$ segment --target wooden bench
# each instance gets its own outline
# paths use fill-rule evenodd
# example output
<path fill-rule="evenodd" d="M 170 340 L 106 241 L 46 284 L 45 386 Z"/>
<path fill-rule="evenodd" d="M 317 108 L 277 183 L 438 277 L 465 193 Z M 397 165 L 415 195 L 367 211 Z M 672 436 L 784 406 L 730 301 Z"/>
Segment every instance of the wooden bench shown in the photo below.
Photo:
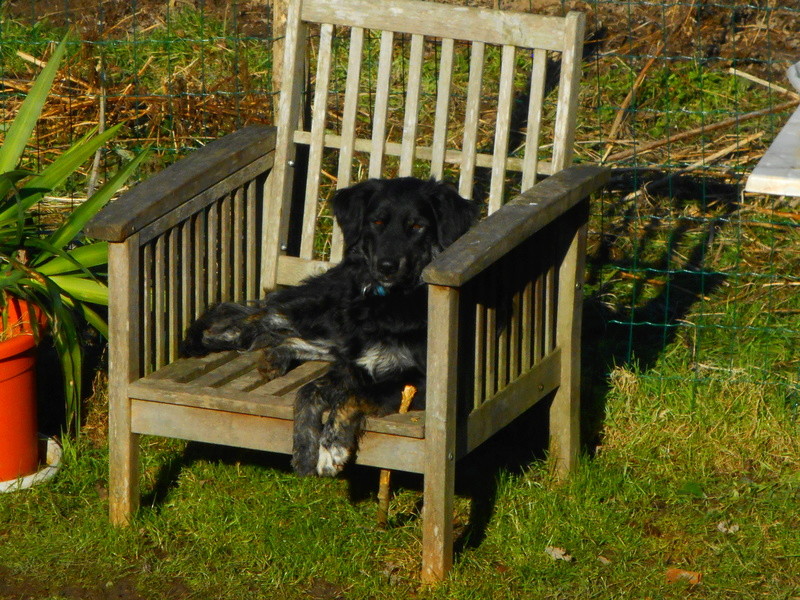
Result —
<path fill-rule="evenodd" d="M 485 199 L 490 215 L 433 261 L 423 274 L 429 286 L 428 410 L 367 420 L 356 463 L 424 474 L 422 579 L 430 582 L 444 577 L 453 559 L 452 515 L 455 462 L 542 399 L 551 400 L 551 457 L 561 473 L 574 467 L 579 447 L 579 353 L 582 277 L 589 195 L 606 182 L 607 170 L 591 166 L 569 167 L 572 155 L 584 27 L 584 16 L 573 11 L 564 17 L 540 16 L 407 0 L 293 0 L 289 3 L 278 127 L 254 125 L 206 145 L 111 203 L 87 228 L 87 234 L 110 242 L 110 510 L 113 523 L 127 523 L 138 506 L 138 437 L 144 433 L 284 453 L 291 453 L 292 403 L 298 387 L 325 371 L 325 363 L 307 363 L 275 381 L 263 381 L 256 370 L 254 353 L 220 353 L 200 359 L 180 359 L 177 346 L 187 325 L 211 303 L 254 299 L 279 286 L 292 285 L 342 257 L 342 240 L 320 198 L 366 177 L 410 175 L 451 179 L 463 196 Z"/>

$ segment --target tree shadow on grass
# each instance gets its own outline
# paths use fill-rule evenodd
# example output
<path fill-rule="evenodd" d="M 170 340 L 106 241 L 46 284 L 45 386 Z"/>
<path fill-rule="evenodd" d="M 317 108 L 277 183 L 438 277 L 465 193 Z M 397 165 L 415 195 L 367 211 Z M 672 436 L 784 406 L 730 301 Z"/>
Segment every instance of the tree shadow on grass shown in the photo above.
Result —
<path fill-rule="evenodd" d="M 663 172 L 617 171 L 606 189 L 607 207 L 595 202 L 592 212 L 596 217 L 603 208 L 602 230 L 592 234 L 600 239 L 591 245 L 587 263 L 587 291 L 583 308 L 581 420 L 583 451 L 591 457 L 601 442 L 610 375 L 615 367 L 629 365 L 635 360 L 641 370 L 651 369 L 668 346 L 674 342 L 679 328 L 699 301 L 713 293 L 724 282 L 724 276 L 709 265 L 708 255 L 717 234 L 735 209 L 739 194 L 738 187 L 712 179 L 681 176 L 669 177 Z M 550 400 L 546 399 L 459 464 L 457 492 L 471 498 L 471 516 L 456 543 L 457 551 L 479 546 L 494 512 L 500 478 L 502 473 L 521 474 L 532 462 L 546 457 Z M 647 196 L 621 201 L 648 183 Z M 630 301 L 613 303 L 624 296 Z M 601 220 L 594 218 L 592 228 Z"/>
<path fill-rule="evenodd" d="M 667 347 L 673 343 L 693 309 L 722 285 L 726 276 L 713 266 L 714 258 L 709 256 L 719 231 L 723 228 L 736 208 L 739 197 L 739 187 L 712 178 L 675 175 L 671 177 L 657 170 L 647 172 L 619 170 L 606 191 L 610 206 L 646 187 L 646 198 L 618 204 L 603 216 L 605 224 L 597 233 L 587 261 L 587 293 L 584 302 L 582 352 L 582 437 L 585 451 L 592 456 L 601 441 L 610 374 L 616 367 L 629 367 L 635 363 L 642 372 L 653 368 Z"/>
<path fill-rule="evenodd" d="M 736 207 L 738 188 L 710 179 L 679 177 L 668 180 L 669 190 L 663 196 L 622 201 L 645 181 L 665 182 L 663 173 L 618 171 L 606 190 L 607 204 L 595 203 L 592 212 L 596 217 L 603 211 L 601 230 L 592 219 L 593 240 L 587 262 L 587 290 L 583 309 L 582 370 L 582 436 L 585 452 L 591 456 L 601 442 L 610 375 L 614 368 L 636 362 L 641 370 L 651 369 L 677 334 L 678 327 L 697 304 L 721 285 L 725 276 L 709 267 L 708 255 L 716 235 Z M 544 400 L 462 460 L 456 468 L 456 493 L 471 500 L 469 520 L 456 523 L 456 552 L 478 547 L 484 540 L 497 502 L 498 484 L 504 474 L 522 474 L 535 461 L 546 458 L 550 398 Z M 180 471 L 198 460 L 216 460 L 231 464 L 254 464 L 287 472 L 291 470 L 288 456 L 190 442 L 185 452 L 163 465 L 151 492 L 143 498 L 143 504 L 158 510 L 176 484 Z M 378 486 L 378 469 L 352 465 L 342 475 L 347 479 L 350 502 L 374 501 Z M 422 492 L 422 476 L 394 471 L 391 484 L 395 491 Z M 400 526 L 418 518 L 421 510 L 421 499 L 410 509 L 390 514 L 389 526 Z M 651 194 L 665 192 L 654 185 Z"/>

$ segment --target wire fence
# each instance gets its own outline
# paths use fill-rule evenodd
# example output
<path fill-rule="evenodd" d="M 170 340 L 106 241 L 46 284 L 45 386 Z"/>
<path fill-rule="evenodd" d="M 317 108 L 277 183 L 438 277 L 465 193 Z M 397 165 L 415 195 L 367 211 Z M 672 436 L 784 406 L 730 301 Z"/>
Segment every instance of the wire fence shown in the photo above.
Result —
<path fill-rule="evenodd" d="M 800 210 L 794 199 L 742 193 L 743 182 L 798 102 L 783 76 L 787 66 L 800 59 L 797 31 L 800 7 L 796 0 L 734 0 L 717 2 L 505 0 L 499 9 L 561 14 L 568 9 L 584 10 L 589 18 L 576 153 L 577 162 L 602 162 L 615 168 L 613 181 L 593 208 L 585 314 L 586 392 L 599 397 L 616 372 L 635 372 L 655 383 L 659 394 L 689 387 L 693 401 L 732 381 L 748 384 L 798 410 L 800 391 Z M 69 30 L 71 57 L 55 87 L 27 159 L 34 165 L 50 159 L 92 128 L 125 122 L 125 132 L 107 149 L 102 168 L 112 170 L 141 146 L 151 145 L 157 150 L 140 177 L 165 167 L 198 146 L 251 122 L 271 123 L 274 99 L 272 9 L 264 0 L 18 0 L 2 4 L 0 35 L 0 131 L 6 129 L 49 47 Z M 85 181 L 76 179 L 53 204 L 75 203 L 85 196 Z M 457 3 L 496 6 L 491 0 Z"/>

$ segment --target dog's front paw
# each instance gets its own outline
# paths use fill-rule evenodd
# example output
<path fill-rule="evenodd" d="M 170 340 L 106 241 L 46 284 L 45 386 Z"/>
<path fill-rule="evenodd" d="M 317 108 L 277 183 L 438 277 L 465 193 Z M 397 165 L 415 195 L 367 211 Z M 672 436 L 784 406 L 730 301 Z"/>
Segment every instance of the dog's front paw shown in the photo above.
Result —
<path fill-rule="evenodd" d="M 310 476 L 317 475 L 317 464 L 318 462 L 316 454 L 313 457 L 306 453 L 302 454 L 294 453 L 291 460 L 291 465 L 293 470 L 297 475 L 304 476 Z"/>
<path fill-rule="evenodd" d="M 319 448 L 319 453 L 316 467 L 316 471 L 319 476 L 328 477 L 334 477 L 340 473 L 350 458 L 350 449 L 338 445 L 326 446 L 321 444 Z"/>

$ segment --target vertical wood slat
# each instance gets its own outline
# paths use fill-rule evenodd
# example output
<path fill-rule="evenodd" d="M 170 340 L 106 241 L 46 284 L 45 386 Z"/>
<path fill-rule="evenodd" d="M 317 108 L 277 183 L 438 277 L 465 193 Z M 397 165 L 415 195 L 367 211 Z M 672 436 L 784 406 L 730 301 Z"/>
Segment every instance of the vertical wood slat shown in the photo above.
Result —
<path fill-rule="evenodd" d="M 193 249 L 199 250 L 194 242 L 193 235 L 193 224 L 191 218 L 179 225 L 180 237 L 180 253 L 181 273 L 180 277 L 181 311 L 180 328 L 181 332 L 185 331 L 188 327 L 193 319 L 193 314 L 194 310 L 193 303 L 196 287 L 192 269 L 193 261 L 192 253 Z"/>
<path fill-rule="evenodd" d="M 416 146 L 416 141 L 419 118 L 419 100 L 421 88 L 422 71 L 424 52 L 424 37 L 419 34 L 413 34 L 411 38 L 406 99 L 404 109 L 405 110 L 399 169 L 398 176 L 411 176 L 413 172 Z"/>
<path fill-rule="evenodd" d="M 488 400 L 494 395 L 497 390 L 496 384 L 497 380 L 497 328 L 498 324 L 497 313 L 497 291 L 496 270 L 492 270 L 489 274 L 489 279 L 487 282 L 489 289 L 488 295 L 490 299 L 486 309 L 486 328 L 485 345 L 486 349 L 484 379 L 484 400 Z"/>
<path fill-rule="evenodd" d="M 558 296 L 556 288 L 556 266 L 552 264 L 547 267 L 545 274 L 545 280 L 544 316 L 543 333 L 544 337 L 543 344 L 543 352 L 545 356 L 555 348 L 556 309 L 556 304 L 558 301 Z"/>
<path fill-rule="evenodd" d="M 453 68 L 454 46 L 454 39 L 442 39 L 440 53 L 439 76 L 437 84 L 437 94 L 432 145 L 431 176 L 437 179 L 442 179 L 448 129 L 448 116 Z"/>
<path fill-rule="evenodd" d="M 508 295 L 508 288 L 507 269 L 503 268 L 508 264 L 508 260 L 503 260 L 495 269 L 498 273 L 496 284 L 498 302 L 497 321 L 496 326 L 498 330 L 495 335 L 495 342 L 497 349 L 497 358 L 496 391 L 500 391 L 508 385 L 509 360 L 509 338 L 510 334 L 509 327 L 509 308 L 506 304 Z"/>
<path fill-rule="evenodd" d="M 165 262 L 166 258 L 164 237 L 161 236 L 155 239 L 154 258 L 154 299 L 153 303 L 154 319 L 154 343 L 155 347 L 154 364 L 154 369 L 158 369 L 166 363 L 165 308 L 166 293 L 167 293 L 165 282 L 166 267 Z"/>
<path fill-rule="evenodd" d="M 480 109 L 485 51 L 485 44 L 481 42 L 475 42 L 471 44 L 471 49 L 467 98 L 464 117 L 464 128 L 462 148 L 462 158 L 459 183 L 459 195 L 472 199 L 475 176 L 477 145 L 477 132 L 480 113 Z"/>
<path fill-rule="evenodd" d="M 337 179 L 337 189 L 341 189 L 350 185 L 352 180 L 352 167 L 355 142 L 355 127 L 358 104 L 364 35 L 364 29 L 359 27 L 352 27 L 351 34 L 347 72 L 345 98 L 342 112 L 341 145 L 339 156 Z M 343 256 L 344 246 L 342 234 L 338 225 L 334 225 L 331 246 L 331 260 L 338 263 Z"/>
<path fill-rule="evenodd" d="M 391 79 L 391 73 L 394 35 L 392 31 L 383 31 L 381 35 L 381 41 L 375 94 L 374 113 L 372 128 L 372 144 L 368 172 L 369 178 L 379 178 L 382 174 L 385 155 L 386 131 L 386 123 L 388 111 L 388 102 Z"/>
<path fill-rule="evenodd" d="M 522 334 L 520 344 L 520 354 L 521 370 L 525 370 L 533 366 L 533 341 L 535 333 L 534 330 L 534 279 L 529 277 L 526 281 L 521 297 L 521 324 Z"/>
<path fill-rule="evenodd" d="M 527 190 L 536 183 L 537 177 L 540 138 L 546 74 L 547 57 L 545 50 L 535 49 L 533 55 L 530 92 L 527 119 L 527 126 L 521 188 Z"/>
<path fill-rule="evenodd" d="M 244 292 L 244 272 L 245 264 L 243 244 L 244 232 L 247 225 L 245 220 L 244 193 L 244 189 L 241 186 L 232 193 L 232 226 L 233 232 L 232 242 L 233 246 L 232 259 L 232 300 L 240 302 L 246 299 Z"/>
<path fill-rule="evenodd" d="M 154 301 L 155 294 L 153 276 L 154 260 L 152 243 L 148 243 L 141 250 L 141 258 L 140 262 L 142 271 L 141 277 L 142 285 L 142 352 L 143 376 L 153 371 L 154 357 L 154 332 L 155 328 L 154 321 L 155 312 Z"/>
<path fill-rule="evenodd" d="M 260 238 L 257 220 L 257 210 L 256 206 L 257 198 L 257 181 L 251 181 L 246 184 L 246 190 L 245 194 L 246 202 L 246 218 L 247 226 L 245 229 L 246 285 L 245 295 L 246 299 L 251 300 L 257 298 L 258 288 L 258 250 L 260 246 L 259 242 Z"/>
<path fill-rule="evenodd" d="M 209 258 L 207 251 L 207 240 L 206 231 L 207 211 L 202 211 L 193 217 L 192 230 L 193 228 L 194 255 L 193 268 L 195 285 L 194 290 L 196 297 L 194 305 L 194 318 L 198 318 L 204 309 L 208 304 L 208 292 L 205 272 L 211 266 L 207 264 Z"/>
<path fill-rule="evenodd" d="M 510 315 L 509 340 L 509 380 L 512 381 L 518 377 L 521 373 L 521 363 L 520 350 L 522 318 L 521 316 L 522 304 L 522 293 L 520 286 L 522 279 L 519 266 L 514 261 L 506 260 L 506 266 L 507 272 L 506 277 L 508 281 L 512 282 L 513 293 L 511 298 Z"/>
<path fill-rule="evenodd" d="M 488 207 L 490 214 L 497 210 L 503 203 L 503 193 L 505 182 L 509 143 L 513 94 L 515 58 L 516 47 L 507 45 L 502 48 L 501 69 L 499 87 L 497 115 L 492 164 Z"/>
<path fill-rule="evenodd" d="M 138 234 L 134 234 L 124 242 L 109 244 L 109 289 L 114 301 L 109 308 L 109 338 L 115 341 L 109 346 L 109 514 L 111 522 L 116 525 L 128 525 L 139 504 L 139 454 L 138 435 L 131 433 L 131 403 L 127 389 L 129 383 L 144 374 L 140 358 L 142 338 L 139 328 L 147 311 L 139 303 L 147 300 L 141 294 L 141 257 Z"/>
<path fill-rule="evenodd" d="M 284 40 L 284 57 L 282 71 L 282 84 L 278 107 L 278 117 L 275 121 L 284 124 L 277 130 L 274 165 L 271 174 L 264 184 L 265 208 L 262 215 L 263 240 L 260 241 L 261 256 L 260 290 L 272 290 L 276 286 L 278 259 L 281 254 L 281 245 L 288 234 L 288 217 L 291 200 L 293 173 L 289 163 L 294 157 L 293 131 L 301 116 L 302 94 L 304 86 L 304 71 L 297 68 L 305 62 L 307 27 L 300 20 L 301 2 L 289 2 L 286 14 L 286 34 Z"/>
<path fill-rule="evenodd" d="M 475 346 L 474 369 L 473 408 L 478 408 L 485 401 L 486 355 L 487 327 L 487 310 L 485 305 L 477 301 L 475 309 Z"/>
<path fill-rule="evenodd" d="M 178 343 L 181 335 L 180 326 L 180 315 L 179 304 L 181 299 L 180 294 L 180 256 L 178 251 L 179 233 L 179 228 L 175 228 L 169 233 L 167 262 L 167 274 L 168 278 L 167 287 L 167 314 L 168 336 L 167 363 L 175 360 L 178 356 Z"/>
<path fill-rule="evenodd" d="M 555 120 L 554 145 L 552 163 L 553 173 L 563 169 L 571 164 L 575 132 L 575 114 L 577 110 L 585 24 L 585 18 L 582 13 L 570 12 L 566 18 L 564 37 L 565 41 L 559 86 L 558 106 Z"/>
<path fill-rule="evenodd" d="M 205 247 L 207 251 L 206 256 L 207 263 L 206 270 L 206 279 L 207 301 L 209 305 L 220 301 L 219 292 L 219 278 L 218 274 L 219 260 L 219 207 L 218 203 L 214 203 L 208 208 L 205 222 L 206 230 Z"/>
<path fill-rule="evenodd" d="M 545 294 L 544 273 L 538 271 L 534 284 L 533 297 L 534 295 L 533 313 L 534 327 L 532 340 L 533 344 L 533 364 L 537 363 L 544 357 L 544 336 L 545 312 L 544 308 L 545 300 Z"/>
<path fill-rule="evenodd" d="M 455 430 L 457 395 L 458 314 L 459 292 L 456 288 L 429 286 L 428 324 L 429 356 L 427 371 L 427 390 L 425 432 L 425 466 L 424 480 L 422 581 L 427 582 L 440 581 L 453 564 L 453 522 L 455 455 Z"/>
<path fill-rule="evenodd" d="M 232 212 L 231 201 L 232 194 L 226 194 L 219 202 L 219 277 L 218 281 L 219 287 L 219 301 L 226 302 L 231 300 L 231 284 L 232 276 L 231 269 L 232 265 L 231 254 L 231 246 L 232 242 L 231 231 Z"/>
<path fill-rule="evenodd" d="M 317 219 L 320 177 L 324 146 L 324 137 L 326 122 L 332 58 L 333 24 L 323 24 L 320 29 L 319 51 L 317 61 L 317 70 L 311 121 L 311 138 L 308 161 L 308 172 L 305 191 L 305 199 L 301 240 L 300 258 L 313 259 L 314 237 Z"/>

